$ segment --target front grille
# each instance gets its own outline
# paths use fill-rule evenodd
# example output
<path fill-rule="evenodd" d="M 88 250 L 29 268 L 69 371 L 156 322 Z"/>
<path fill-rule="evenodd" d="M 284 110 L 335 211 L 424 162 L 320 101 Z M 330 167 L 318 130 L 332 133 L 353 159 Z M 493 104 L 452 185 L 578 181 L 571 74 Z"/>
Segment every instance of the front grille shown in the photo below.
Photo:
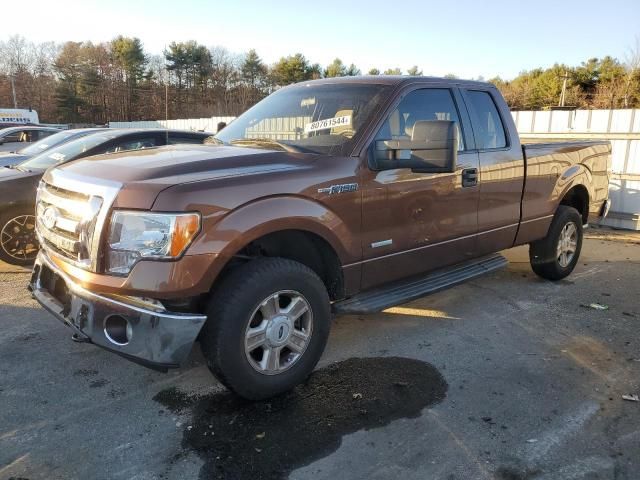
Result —
<path fill-rule="evenodd" d="M 48 248 L 80 265 L 85 267 L 91 264 L 90 252 L 91 242 L 95 227 L 95 221 L 102 203 L 102 198 L 68 190 L 49 184 L 43 181 L 38 188 L 38 198 L 36 210 L 36 227 L 39 238 L 43 245 Z"/>

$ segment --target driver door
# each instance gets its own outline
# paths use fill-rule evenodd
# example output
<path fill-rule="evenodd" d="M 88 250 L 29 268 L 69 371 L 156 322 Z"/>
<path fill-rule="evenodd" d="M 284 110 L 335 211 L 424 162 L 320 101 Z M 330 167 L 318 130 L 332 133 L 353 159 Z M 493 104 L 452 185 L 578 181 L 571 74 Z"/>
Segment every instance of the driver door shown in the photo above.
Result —
<path fill-rule="evenodd" d="M 457 165 L 454 173 L 416 173 L 407 168 L 403 168 L 375 171 L 375 165 L 364 172 L 362 246 L 363 254 L 362 283 L 363 289 L 463 261 L 474 256 L 476 248 L 476 236 L 478 228 L 477 213 L 479 194 L 477 182 L 462 181 L 464 176 L 478 171 L 478 154 L 473 149 L 472 133 L 463 127 L 468 125 L 468 117 L 457 91 L 444 88 L 418 88 L 406 93 L 388 113 L 374 140 L 410 140 L 414 122 L 425 120 L 444 120 L 455 121 L 460 129 Z"/>

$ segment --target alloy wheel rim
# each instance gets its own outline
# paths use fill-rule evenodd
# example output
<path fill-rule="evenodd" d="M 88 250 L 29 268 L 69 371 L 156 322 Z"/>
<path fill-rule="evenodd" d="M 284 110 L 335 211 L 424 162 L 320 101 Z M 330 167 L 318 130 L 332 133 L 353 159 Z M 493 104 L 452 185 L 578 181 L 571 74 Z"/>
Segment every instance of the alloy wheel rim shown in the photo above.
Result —
<path fill-rule="evenodd" d="M 560 266 L 566 268 L 572 261 L 575 255 L 577 248 L 577 230 L 576 225 L 572 222 L 565 225 L 561 231 L 557 247 L 557 259 Z"/>
<path fill-rule="evenodd" d="M 289 369 L 300 360 L 309 344 L 311 339 L 313 328 L 313 314 L 309 303 L 301 293 L 291 290 L 283 290 L 270 295 L 257 306 L 252 315 L 245 331 L 244 346 L 246 357 L 253 369 L 262 374 L 269 375 L 279 374 Z"/>
<path fill-rule="evenodd" d="M 3 251 L 11 258 L 21 261 L 27 261 L 35 259 L 39 248 L 35 233 L 35 216 L 31 215 L 20 215 L 9 220 L 2 228 L 0 232 L 0 245 Z"/>

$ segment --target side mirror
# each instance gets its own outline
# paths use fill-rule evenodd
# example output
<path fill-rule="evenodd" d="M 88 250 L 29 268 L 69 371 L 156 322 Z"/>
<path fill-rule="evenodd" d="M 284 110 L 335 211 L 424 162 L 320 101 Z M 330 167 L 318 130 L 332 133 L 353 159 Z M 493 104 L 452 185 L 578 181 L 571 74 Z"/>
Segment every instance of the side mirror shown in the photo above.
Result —
<path fill-rule="evenodd" d="M 417 121 L 414 125 L 411 140 L 379 140 L 375 142 L 375 159 L 377 170 L 408 168 L 417 173 L 454 173 L 456 168 L 458 145 L 458 129 L 454 121 Z"/>

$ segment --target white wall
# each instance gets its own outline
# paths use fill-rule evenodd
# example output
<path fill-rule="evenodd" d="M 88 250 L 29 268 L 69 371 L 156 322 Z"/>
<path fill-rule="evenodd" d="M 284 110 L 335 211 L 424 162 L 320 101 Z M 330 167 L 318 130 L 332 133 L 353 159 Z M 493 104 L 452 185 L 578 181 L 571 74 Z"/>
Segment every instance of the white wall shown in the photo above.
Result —
<path fill-rule="evenodd" d="M 197 131 L 203 131 L 216 133 L 217 129 L 217 124 L 220 122 L 230 123 L 236 117 L 228 116 L 220 117 L 214 117 L 194 119 L 161 120 L 149 121 L 121 122 L 109 122 L 109 128 L 164 128 Z"/>
<path fill-rule="evenodd" d="M 570 139 L 609 139 L 612 144 L 612 169 L 613 173 L 610 188 L 610 197 L 612 201 L 612 212 L 605 223 L 616 227 L 640 229 L 640 109 L 623 109 L 619 110 L 533 111 L 521 111 L 511 112 L 523 142 L 526 143 L 528 138 Z"/>

